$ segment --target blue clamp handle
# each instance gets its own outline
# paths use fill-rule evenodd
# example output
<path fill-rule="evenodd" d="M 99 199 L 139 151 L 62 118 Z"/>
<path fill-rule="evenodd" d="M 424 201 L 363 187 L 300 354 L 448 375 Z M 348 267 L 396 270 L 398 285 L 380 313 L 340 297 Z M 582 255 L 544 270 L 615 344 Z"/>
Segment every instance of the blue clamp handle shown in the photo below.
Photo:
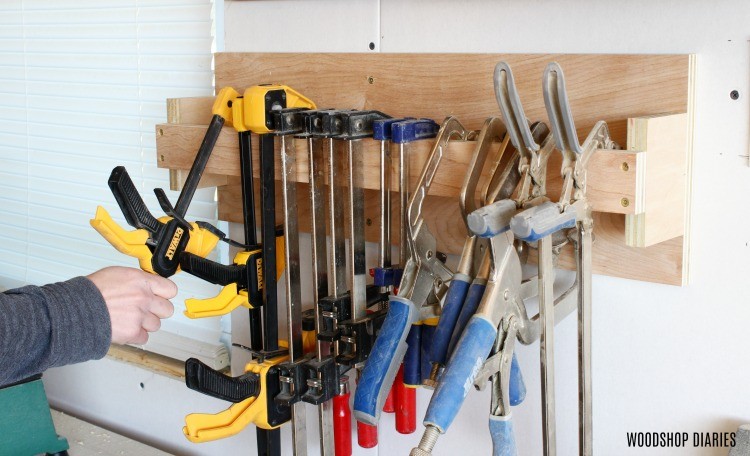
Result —
<path fill-rule="evenodd" d="M 421 385 L 421 353 L 423 326 L 422 324 L 413 324 L 410 329 L 406 340 L 408 347 L 404 356 L 403 363 L 404 367 L 403 376 L 403 382 L 408 387 L 416 388 Z"/>
<path fill-rule="evenodd" d="M 392 132 L 392 142 L 399 144 L 409 143 L 417 140 L 433 138 L 436 136 L 440 127 L 436 122 L 431 119 L 421 118 L 402 121 L 394 123 L 391 128 Z"/>
<path fill-rule="evenodd" d="M 445 433 L 457 414 L 465 398 L 473 384 L 474 377 L 484 363 L 493 347 L 497 334 L 497 327 L 484 317 L 474 316 L 469 323 L 457 346 L 456 350 L 449 360 L 445 370 L 429 404 L 424 421 L 425 426 L 430 425 L 436 426 L 441 433 Z"/>
<path fill-rule="evenodd" d="M 470 286 L 451 336 L 446 357 L 449 360 L 453 352 L 463 333 L 466 326 L 471 318 L 475 313 L 480 303 L 486 287 L 485 281 L 478 282 L 475 280 Z"/>
<path fill-rule="evenodd" d="M 509 402 L 511 406 L 516 406 L 522 403 L 526 396 L 526 388 L 517 358 L 516 354 L 514 352 L 512 359 L 510 373 L 509 396 Z"/>
<path fill-rule="evenodd" d="M 407 349 L 406 339 L 412 324 L 418 321 L 419 312 L 415 304 L 408 299 L 391 295 L 389 299 L 389 310 L 373 346 L 356 390 L 354 400 L 354 415 L 358 421 L 371 425 L 377 425 L 383 406 Z"/>
<path fill-rule="evenodd" d="M 490 415 L 489 420 L 489 429 L 493 444 L 493 456 L 517 456 L 517 449 L 514 435 L 512 418 L 510 414 L 506 416 L 496 416 Z"/>
<path fill-rule="evenodd" d="M 401 278 L 403 274 L 403 269 L 391 267 L 385 268 L 373 268 L 373 273 L 374 285 L 382 287 L 389 286 L 396 286 L 400 284 Z"/>
<path fill-rule="evenodd" d="M 445 297 L 442 311 L 436 328 L 433 336 L 432 345 L 429 357 L 429 362 L 445 365 L 448 357 L 448 351 L 452 335 L 457 323 L 470 286 L 470 277 L 464 274 L 456 273 L 452 278 L 449 289 Z"/>
<path fill-rule="evenodd" d="M 469 390 L 475 379 L 474 377 L 484 363 L 492 349 L 497 335 L 497 328 L 486 318 L 479 316 L 474 316 L 469 323 L 446 367 L 445 371 L 428 407 L 424 422 L 425 425 L 434 425 L 444 434 L 457 414 Z M 525 399 L 526 389 L 515 353 L 511 362 L 509 394 L 510 404 L 514 406 L 519 404 Z"/>
<path fill-rule="evenodd" d="M 530 208 L 513 217 L 510 222 L 510 227 L 516 237 L 521 240 L 528 242 L 533 242 L 561 230 L 575 227 L 576 223 L 576 213 L 574 209 L 569 209 L 561 213 L 557 204 L 550 202 L 546 202 L 540 205 Z"/>
<path fill-rule="evenodd" d="M 432 368 L 432 364 L 430 360 L 430 353 L 432 346 L 436 329 L 436 325 L 424 324 L 422 326 L 420 361 L 421 368 L 420 385 L 422 385 L 425 380 L 430 378 Z"/>
<path fill-rule="evenodd" d="M 415 119 L 411 117 L 406 117 L 404 118 L 398 118 L 380 119 L 373 121 L 373 139 L 380 141 L 390 140 L 392 136 L 392 125 L 397 122 Z"/>

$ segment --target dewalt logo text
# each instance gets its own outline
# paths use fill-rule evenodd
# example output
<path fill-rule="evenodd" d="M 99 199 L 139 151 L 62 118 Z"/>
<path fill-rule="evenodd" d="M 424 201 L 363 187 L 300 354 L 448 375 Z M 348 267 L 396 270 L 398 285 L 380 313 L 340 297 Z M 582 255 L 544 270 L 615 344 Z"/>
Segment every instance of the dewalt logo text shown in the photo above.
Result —
<path fill-rule="evenodd" d="M 258 290 L 262 290 L 264 286 L 264 283 L 262 267 L 262 258 L 258 258 L 256 261 L 256 274 L 257 278 Z"/>
<path fill-rule="evenodd" d="M 170 260 L 172 260 L 176 251 L 184 231 L 181 227 L 177 227 L 173 236 L 170 242 L 169 248 L 166 253 L 166 257 Z"/>

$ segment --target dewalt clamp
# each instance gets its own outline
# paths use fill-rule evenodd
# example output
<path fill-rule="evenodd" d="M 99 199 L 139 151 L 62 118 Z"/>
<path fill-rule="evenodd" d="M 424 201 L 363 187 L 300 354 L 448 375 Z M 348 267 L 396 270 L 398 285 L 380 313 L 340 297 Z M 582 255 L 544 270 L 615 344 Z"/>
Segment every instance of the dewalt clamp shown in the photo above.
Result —
<path fill-rule="evenodd" d="M 183 269 L 207 281 L 224 286 L 217 297 L 200 300 L 189 298 L 186 302 L 186 317 L 197 318 L 224 315 L 241 305 L 251 310 L 263 305 L 263 291 L 264 287 L 263 272 L 262 247 L 257 243 L 250 136 L 251 132 L 267 133 L 274 128 L 274 119 L 272 114 L 287 106 L 291 109 L 306 109 L 315 107 L 311 101 L 288 86 L 278 85 L 261 85 L 248 88 L 241 97 L 237 94 L 232 100 L 230 115 L 226 121 L 238 131 L 240 149 L 243 213 L 246 220 L 245 227 L 245 249 L 237 254 L 232 265 L 223 265 L 197 255 L 184 254 L 181 263 Z M 274 248 L 277 256 L 281 261 L 276 260 L 275 278 L 279 279 L 284 269 L 284 246 L 283 229 L 275 232 Z"/>
<path fill-rule="evenodd" d="M 454 137 L 465 139 L 468 133 L 455 118 L 449 117 L 443 122 L 434 146 L 426 162 L 414 192 L 409 201 L 407 226 L 409 255 L 399 288 L 398 295 L 390 296 L 388 313 L 364 369 L 354 400 L 354 412 L 357 420 L 373 425 L 377 424 L 383 404 L 407 349 L 406 339 L 412 323 L 439 315 L 439 306 L 425 306 L 438 289 L 445 286 L 453 274 L 437 259 L 436 242 L 426 225 L 422 212 L 423 204 L 450 139 Z"/>
<path fill-rule="evenodd" d="M 244 388 L 246 397 L 228 410 L 217 415 L 194 414 L 186 418 L 185 436 L 195 441 L 209 440 L 233 435 L 249 423 L 254 423 L 258 429 L 258 452 L 280 453 L 279 433 L 274 430 L 293 416 L 290 406 L 274 400 L 281 392 L 281 371 L 279 366 L 291 357 L 302 356 L 302 312 L 293 282 L 299 280 L 298 242 L 295 235 L 279 236 L 272 217 L 266 212 L 273 211 L 273 193 L 267 190 L 274 185 L 273 136 L 268 135 L 288 120 L 286 114 L 316 107 L 312 102 L 289 87 L 276 85 L 253 86 L 234 101 L 232 124 L 239 133 L 245 227 L 246 252 L 240 252 L 231 266 L 220 265 L 194 256 L 187 257 L 186 262 L 193 271 L 211 281 L 228 285 L 217 298 L 211 301 L 192 301 L 188 306 L 189 316 L 208 316 L 227 312 L 240 305 L 256 310 L 262 305 L 266 311 L 265 331 L 251 321 L 254 354 L 258 357 L 246 366 L 246 374 L 236 378 L 223 376 L 207 367 L 193 363 L 194 378 L 212 378 L 213 382 L 207 381 L 188 383 L 189 387 L 217 397 L 216 390 L 245 385 L 252 380 L 261 385 L 261 389 Z M 262 231 L 264 243 L 259 247 L 256 237 L 250 136 L 250 132 L 261 133 L 261 147 Z M 276 291 L 275 282 L 282 270 L 286 270 L 288 306 L 295 311 L 289 313 L 289 342 L 280 346 L 277 339 Z M 278 130 L 278 134 L 282 140 L 282 164 L 286 166 L 290 158 L 286 146 L 286 136 L 295 132 Z M 286 224 L 296 222 L 296 215 L 291 217 L 287 213 Z M 285 196 L 291 202 L 294 198 L 284 186 Z M 303 448 L 295 438 L 295 448 L 304 453 Z M 304 420 L 295 420 L 295 424 L 304 426 Z M 275 261 L 280 255 L 283 261 Z M 261 345 L 260 334 L 264 336 Z"/>
<path fill-rule="evenodd" d="M 225 235 L 205 222 L 189 223 L 184 218 L 225 120 L 231 117 L 232 100 L 238 95 L 233 89 L 228 88 L 219 92 L 212 107 L 213 116 L 175 206 L 171 205 L 162 189 L 154 190 L 160 204 L 167 215 L 158 219 L 154 218 L 143 201 L 125 168 L 121 166 L 114 168 L 108 181 L 109 186 L 128 224 L 137 229 L 129 232 L 120 227 L 103 207 L 98 206 L 95 217 L 89 222 L 98 232 L 120 252 L 138 259 L 140 267 L 145 271 L 168 277 L 178 272 L 182 253 L 187 251 L 201 257 L 205 257 Z"/>
<path fill-rule="evenodd" d="M 229 409 L 215 414 L 204 414 L 196 413 L 188 415 L 185 420 L 186 424 L 183 429 L 185 436 L 194 443 L 206 442 L 235 435 L 251 423 L 263 430 L 275 430 L 290 419 L 290 409 L 276 404 L 273 399 L 279 392 L 279 375 L 277 365 L 287 360 L 287 355 L 262 361 L 252 361 L 245 366 L 246 373 L 242 376 L 241 394 L 236 394 L 236 380 L 207 368 L 200 370 L 204 376 L 201 380 L 204 384 L 212 381 L 224 388 L 212 388 L 229 394 L 210 394 L 218 398 L 235 402 Z M 191 374 L 190 370 L 186 372 L 187 376 Z"/>

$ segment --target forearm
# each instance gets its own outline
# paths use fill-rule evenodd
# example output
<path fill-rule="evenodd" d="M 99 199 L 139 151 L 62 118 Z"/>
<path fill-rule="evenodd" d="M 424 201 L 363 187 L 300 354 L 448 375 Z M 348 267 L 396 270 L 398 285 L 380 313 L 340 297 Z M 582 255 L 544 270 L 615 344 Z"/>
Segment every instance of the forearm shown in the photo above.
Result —
<path fill-rule="evenodd" d="M 102 358 L 106 353 L 111 341 L 111 322 L 105 302 L 97 287 L 87 278 L 78 277 L 67 281 L 39 287 L 29 286 L 0 293 L 0 380 L 0 385 L 14 382 L 53 367 Z"/>

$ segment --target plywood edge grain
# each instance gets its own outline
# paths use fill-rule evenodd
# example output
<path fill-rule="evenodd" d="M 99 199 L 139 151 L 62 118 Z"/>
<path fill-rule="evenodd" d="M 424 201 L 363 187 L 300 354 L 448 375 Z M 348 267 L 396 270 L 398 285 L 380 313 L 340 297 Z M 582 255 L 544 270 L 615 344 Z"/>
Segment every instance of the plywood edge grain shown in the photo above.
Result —
<path fill-rule="evenodd" d="M 168 357 L 130 346 L 113 344 L 108 351 L 107 357 L 130 364 L 177 379 L 184 379 L 184 363 Z"/>
<path fill-rule="evenodd" d="M 625 232 L 627 245 L 638 247 L 648 247 L 684 235 L 687 192 L 688 130 L 688 113 L 670 114 L 629 119 L 628 138 L 628 149 L 635 149 L 644 151 L 641 165 L 642 177 L 642 188 L 638 191 L 637 212 L 626 216 Z"/>

